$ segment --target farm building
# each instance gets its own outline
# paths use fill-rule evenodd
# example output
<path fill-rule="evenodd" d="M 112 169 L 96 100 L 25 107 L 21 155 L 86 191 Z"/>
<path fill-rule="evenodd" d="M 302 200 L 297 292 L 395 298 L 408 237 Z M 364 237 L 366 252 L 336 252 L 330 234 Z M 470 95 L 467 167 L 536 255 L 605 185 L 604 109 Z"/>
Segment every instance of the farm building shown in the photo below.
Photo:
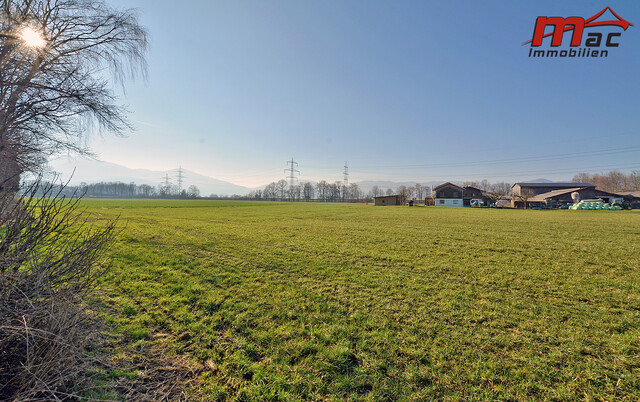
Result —
<path fill-rule="evenodd" d="M 392 195 L 390 196 L 382 196 L 374 197 L 374 205 L 379 206 L 385 206 L 402 205 L 402 197 L 399 195 Z"/>
<path fill-rule="evenodd" d="M 556 190 L 540 194 L 527 199 L 527 205 L 538 205 L 550 207 L 558 207 L 564 204 L 572 204 L 577 201 L 582 200 L 599 199 L 606 203 L 610 203 L 614 201 L 614 199 L 623 199 L 622 195 L 599 190 L 592 187 L 576 187 L 564 189 Z"/>
<path fill-rule="evenodd" d="M 596 186 L 592 184 L 588 183 L 560 182 L 542 182 L 540 183 L 533 182 L 529 183 L 515 183 L 512 187 L 512 197 L 511 206 L 515 208 L 520 208 L 525 206 L 525 203 L 529 204 L 529 199 L 544 194 L 560 190 L 565 190 L 570 189 L 575 190 L 576 188 L 583 189 L 590 189 L 595 190 Z M 571 192 L 569 194 L 570 197 Z"/>
<path fill-rule="evenodd" d="M 472 200 L 476 200 L 483 203 L 487 205 L 490 199 L 485 195 L 483 191 L 475 187 L 471 186 L 464 186 L 463 189 L 463 206 L 471 206 Z"/>
<path fill-rule="evenodd" d="M 448 182 L 434 188 L 433 190 L 435 194 L 435 205 L 438 206 L 463 207 L 463 195 L 464 189 L 461 187 Z"/>
<path fill-rule="evenodd" d="M 626 202 L 628 202 L 632 209 L 640 209 L 640 191 L 633 191 L 631 192 L 625 192 L 624 191 L 623 196 Z"/>
<path fill-rule="evenodd" d="M 463 187 L 447 182 L 433 189 L 435 196 L 435 206 L 452 206 L 456 207 L 471 206 L 473 199 L 487 203 L 488 199 L 480 189 L 470 186 Z"/>

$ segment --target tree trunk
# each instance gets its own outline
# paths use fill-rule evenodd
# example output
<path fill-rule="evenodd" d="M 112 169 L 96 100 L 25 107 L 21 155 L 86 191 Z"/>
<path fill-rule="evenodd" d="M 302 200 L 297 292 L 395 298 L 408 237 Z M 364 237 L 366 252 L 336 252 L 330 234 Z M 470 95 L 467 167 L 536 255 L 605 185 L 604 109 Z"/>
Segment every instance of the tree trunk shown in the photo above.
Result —
<path fill-rule="evenodd" d="M 19 187 L 21 174 L 23 170 L 19 162 L 17 149 L 8 144 L 4 143 L 0 143 L 0 190 L 11 190 L 16 191 Z"/>

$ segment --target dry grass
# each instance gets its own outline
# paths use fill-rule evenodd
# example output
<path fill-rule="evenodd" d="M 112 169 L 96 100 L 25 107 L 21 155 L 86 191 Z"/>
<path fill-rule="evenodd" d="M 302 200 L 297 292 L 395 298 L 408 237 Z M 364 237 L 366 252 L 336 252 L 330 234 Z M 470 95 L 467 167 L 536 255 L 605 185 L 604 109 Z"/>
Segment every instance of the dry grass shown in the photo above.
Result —
<path fill-rule="evenodd" d="M 125 354 L 117 354 L 117 358 L 112 361 L 112 372 L 117 369 L 120 374 L 109 386 L 119 397 L 125 400 L 148 401 L 183 401 L 200 399 L 203 395 L 197 395 L 192 392 L 187 393 L 187 389 L 194 390 L 199 389 L 203 382 L 198 377 L 205 367 L 184 356 L 175 356 L 168 352 L 168 346 L 162 342 L 135 351 L 130 350 Z M 121 375 L 125 373 L 129 375 Z"/>
<path fill-rule="evenodd" d="M 0 400 L 32 400 L 37 399 L 60 400 L 73 398 L 92 386 L 86 370 L 95 362 L 86 352 L 96 333 L 96 326 L 82 301 L 92 290 L 96 279 L 104 272 L 103 253 L 113 234 L 116 222 L 112 221 L 99 229 L 86 227 L 76 199 L 65 199 L 52 186 L 45 189 L 45 197 L 35 197 L 39 184 L 35 183 L 24 195 L 17 197 L 12 193 L 0 194 Z"/>

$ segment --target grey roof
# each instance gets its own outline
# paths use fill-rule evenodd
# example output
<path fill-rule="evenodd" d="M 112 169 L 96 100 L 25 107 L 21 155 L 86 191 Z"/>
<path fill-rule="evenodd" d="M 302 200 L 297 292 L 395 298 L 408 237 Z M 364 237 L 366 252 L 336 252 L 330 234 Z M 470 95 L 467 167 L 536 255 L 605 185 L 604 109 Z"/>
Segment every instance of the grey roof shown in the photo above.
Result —
<path fill-rule="evenodd" d="M 587 187 L 574 187 L 576 188 L 561 189 L 552 191 L 545 193 L 540 194 L 528 199 L 528 201 L 532 201 L 534 202 L 539 201 L 543 201 L 549 198 L 552 198 L 556 196 L 562 195 L 576 191 L 587 189 Z"/>
<path fill-rule="evenodd" d="M 595 192 L 596 196 L 600 195 L 618 197 L 623 197 L 622 195 L 601 190 L 595 189 L 588 187 L 577 187 L 575 188 L 561 189 L 555 190 L 537 195 L 529 199 L 528 201 L 543 201 L 547 199 L 562 195 L 576 191 L 588 190 L 594 192 Z"/>
<path fill-rule="evenodd" d="M 542 182 L 538 183 L 534 182 L 526 183 L 528 182 L 518 182 L 520 183 L 515 183 L 512 187 L 516 185 L 520 185 L 522 187 L 554 187 L 565 188 L 586 187 L 597 187 L 594 185 L 589 183 L 569 182 Z"/>
<path fill-rule="evenodd" d="M 433 189 L 433 190 L 437 190 L 443 187 L 449 185 L 458 188 L 458 189 L 463 190 L 463 188 L 450 182 L 446 182 L 434 188 Z"/>

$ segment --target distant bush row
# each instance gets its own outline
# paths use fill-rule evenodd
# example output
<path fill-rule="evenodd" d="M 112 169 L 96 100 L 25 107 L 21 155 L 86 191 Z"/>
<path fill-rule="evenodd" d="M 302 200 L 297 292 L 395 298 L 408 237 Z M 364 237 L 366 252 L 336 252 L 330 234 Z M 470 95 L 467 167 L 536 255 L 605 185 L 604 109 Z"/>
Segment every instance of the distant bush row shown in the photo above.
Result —
<path fill-rule="evenodd" d="M 200 197 L 200 191 L 197 186 L 192 185 L 185 189 L 180 189 L 176 186 L 171 184 L 165 185 L 160 185 L 156 187 L 146 184 L 141 184 L 117 182 L 102 182 L 89 184 L 85 183 L 76 186 L 57 184 L 55 185 L 49 182 L 42 182 L 37 190 L 37 194 L 41 196 L 46 192 L 49 187 L 56 188 L 62 195 L 71 196 L 75 194 L 79 194 L 85 197 L 104 198 L 168 198 L 191 199 Z M 26 186 L 30 186 L 29 182 Z"/>

